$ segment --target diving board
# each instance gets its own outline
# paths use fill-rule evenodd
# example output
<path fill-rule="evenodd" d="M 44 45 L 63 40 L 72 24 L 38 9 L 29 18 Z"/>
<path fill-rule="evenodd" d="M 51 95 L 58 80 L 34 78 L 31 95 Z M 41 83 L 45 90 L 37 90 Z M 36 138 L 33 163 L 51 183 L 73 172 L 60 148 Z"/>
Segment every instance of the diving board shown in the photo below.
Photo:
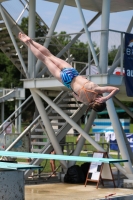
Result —
<path fill-rule="evenodd" d="M 35 165 L 23 164 L 18 163 L 4 162 L 0 162 L 0 167 L 1 169 L 5 169 L 20 170 L 35 169 L 39 169 L 43 167 Z"/>
<path fill-rule="evenodd" d="M 113 163 L 128 162 L 128 160 L 124 159 L 120 159 L 104 158 L 99 158 L 89 157 L 75 156 L 61 155 L 47 154 L 31 153 L 21 152 L 5 151 L 0 151 L 0 156 L 5 156 L 21 158 L 30 158 L 45 159 L 62 160 L 73 161 L 77 161 L 92 162 L 96 162 L 109 163 L 107 164 Z"/>

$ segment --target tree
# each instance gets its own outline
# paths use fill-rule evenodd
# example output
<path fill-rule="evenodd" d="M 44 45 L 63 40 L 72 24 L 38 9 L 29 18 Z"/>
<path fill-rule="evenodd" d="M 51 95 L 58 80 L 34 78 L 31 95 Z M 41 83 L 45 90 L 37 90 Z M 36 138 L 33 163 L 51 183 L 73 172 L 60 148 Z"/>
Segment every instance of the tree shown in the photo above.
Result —
<path fill-rule="evenodd" d="M 0 72 L 0 76 L 2 79 L 2 81 L 0 83 L 0 87 L 7 88 L 18 87 L 22 87 L 22 82 L 20 80 L 20 73 L 16 68 L 6 56 L 6 55 L 1 52 L 0 53 L 0 68 L 1 68 Z"/>
<path fill-rule="evenodd" d="M 112 65 L 114 59 L 118 50 L 115 45 L 111 47 L 111 49 L 108 54 L 108 64 L 111 65 Z"/>

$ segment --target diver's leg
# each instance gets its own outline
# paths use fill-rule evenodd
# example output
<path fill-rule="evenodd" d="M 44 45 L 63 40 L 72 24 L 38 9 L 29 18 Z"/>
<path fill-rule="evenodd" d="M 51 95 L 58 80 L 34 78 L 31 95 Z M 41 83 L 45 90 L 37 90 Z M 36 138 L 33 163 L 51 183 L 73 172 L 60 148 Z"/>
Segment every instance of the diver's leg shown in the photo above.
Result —
<path fill-rule="evenodd" d="M 39 49 L 35 47 L 32 43 L 29 37 L 25 35 L 24 36 L 22 40 L 30 49 L 35 56 L 43 62 L 54 77 L 58 79 L 58 80 L 62 82 L 60 76 L 60 72 L 61 70 L 56 66 L 54 62 L 52 62 L 52 60 L 48 57 L 43 54 L 42 53 L 42 52 L 38 50 Z"/>
<path fill-rule="evenodd" d="M 72 66 L 70 64 L 63 60 L 59 58 L 58 58 L 51 53 L 48 49 L 38 43 L 34 41 L 29 37 L 26 35 L 22 33 L 21 34 L 20 32 L 18 36 L 20 40 L 24 42 L 28 47 L 30 43 L 31 44 L 30 46 L 32 45 L 45 56 L 49 58 L 57 67 L 61 70 L 65 68 L 72 68 Z M 38 58 L 37 55 L 36 57 Z M 35 49 L 34 50 L 35 52 Z"/>

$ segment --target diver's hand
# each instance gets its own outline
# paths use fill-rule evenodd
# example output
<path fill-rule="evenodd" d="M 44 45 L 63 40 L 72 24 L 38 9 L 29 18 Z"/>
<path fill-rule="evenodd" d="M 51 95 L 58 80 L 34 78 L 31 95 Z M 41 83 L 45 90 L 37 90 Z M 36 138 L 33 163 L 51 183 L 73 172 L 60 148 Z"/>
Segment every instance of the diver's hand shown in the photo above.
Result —
<path fill-rule="evenodd" d="M 107 96 L 103 97 L 98 97 L 94 100 L 99 103 L 103 103 L 107 101 L 108 99 L 105 97 Z"/>

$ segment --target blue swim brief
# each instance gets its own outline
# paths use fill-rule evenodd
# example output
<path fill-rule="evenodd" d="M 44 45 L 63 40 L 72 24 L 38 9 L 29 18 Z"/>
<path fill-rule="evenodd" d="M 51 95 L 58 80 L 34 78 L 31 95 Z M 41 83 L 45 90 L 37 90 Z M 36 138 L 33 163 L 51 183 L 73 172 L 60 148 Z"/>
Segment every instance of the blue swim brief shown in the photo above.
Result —
<path fill-rule="evenodd" d="M 67 88 L 72 89 L 71 87 L 71 83 L 74 77 L 78 76 L 79 75 L 78 71 L 73 68 L 64 68 L 61 72 L 61 78 L 63 83 Z"/>

